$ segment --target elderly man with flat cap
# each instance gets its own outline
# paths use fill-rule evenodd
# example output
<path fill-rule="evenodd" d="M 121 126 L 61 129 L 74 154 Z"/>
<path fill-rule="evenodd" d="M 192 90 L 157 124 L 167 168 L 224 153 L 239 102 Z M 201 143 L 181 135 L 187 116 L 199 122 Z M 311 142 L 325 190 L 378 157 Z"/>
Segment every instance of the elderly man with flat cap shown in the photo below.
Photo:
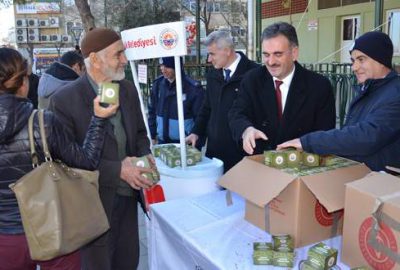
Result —
<path fill-rule="evenodd" d="M 50 101 L 50 107 L 67 127 L 75 134 L 77 142 L 82 144 L 93 112 L 92 101 L 98 93 L 99 85 L 105 82 L 111 82 L 118 83 L 120 88 L 119 101 L 119 110 L 110 120 L 99 167 L 99 193 L 110 223 L 110 230 L 102 236 L 86 246 L 82 248 L 82 269 L 89 270 L 103 270 L 137 269 L 139 257 L 139 246 L 137 208 L 137 202 L 142 202 L 139 189 L 151 187 L 152 183 L 141 174 L 150 171 L 149 169 L 132 166 L 131 158 L 146 155 L 150 153 L 149 143 L 136 89 L 132 83 L 124 79 L 125 75 L 124 68 L 127 63 L 123 44 L 119 35 L 112 30 L 103 28 L 94 28 L 86 34 L 82 41 L 81 48 L 87 71 L 85 75 L 64 87 L 53 96 Z"/>
<path fill-rule="evenodd" d="M 388 35 L 380 32 L 368 32 L 355 40 L 355 44 L 351 51 L 352 68 L 357 78 L 359 84 L 355 89 L 357 94 L 350 106 L 345 126 L 341 129 L 313 132 L 296 139 L 278 145 L 278 149 L 292 147 L 319 154 L 333 154 L 345 157 L 365 163 L 371 169 L 376 171 L 385 170 L 385 165 L 400 167 L 400 77 L 392 68 L 393 45 Z"/>

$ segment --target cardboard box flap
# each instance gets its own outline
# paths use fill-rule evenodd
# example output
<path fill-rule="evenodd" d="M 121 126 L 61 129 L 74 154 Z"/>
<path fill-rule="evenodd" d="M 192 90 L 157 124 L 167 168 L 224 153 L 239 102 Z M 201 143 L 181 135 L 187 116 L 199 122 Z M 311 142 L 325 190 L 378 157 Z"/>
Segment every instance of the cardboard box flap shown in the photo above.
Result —
<path fill-rule="evenodd" d="M 340 168 L 333 170 L 311 175 L 301 177 L 303 181 L 309 189 L 316 197 L 319 201 L 327 210 L 330 213 L 344 208 L 345 190 L 345 184 L 347 183 L 363 177 L 371 171 L 363 164 L 359 164 L 353 166 Z"/>
<path fill-rule="evenodd" d="M 218 180 L 218 184 L 225 188 L 237 193 L 258 206 L 263 207 L 271 200 L 279 195 L 281 191 L 285 189 L 296 177 L 285 173 L 277 169 L 271 168 L 265 165 L 260 162 L 260 157 L 245 157 Z"/>
<path fill-rule="evenodd" d="M 353 188 L 377 198 L 386 196 L 397 193 L 400 193 L 400 179 L 392 175 L 384 173 L 372 172 L 363 178 L 352 182 L 347 184 L 346 186 Z M 395 204 L 399 203 L 399 197 L 389 200 Z"/>

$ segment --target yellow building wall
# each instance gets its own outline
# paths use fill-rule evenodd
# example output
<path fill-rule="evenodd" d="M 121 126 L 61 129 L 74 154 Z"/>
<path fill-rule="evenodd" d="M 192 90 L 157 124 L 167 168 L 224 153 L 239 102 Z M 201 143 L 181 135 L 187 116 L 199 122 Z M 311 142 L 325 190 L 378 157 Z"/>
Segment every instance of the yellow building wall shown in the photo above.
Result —
<path fill-rule="evenodd" d="M 293 14 L 290 16 L 283 16 L 270 18 L 262 20 L 262 29 L 275 22 L 282 21 L 289 22 L 296 27 L 300 46 L 300 55 L 299 60 L 301 63 L 336 62 L 340 62 L 341 36 L 341 22 L 343 17 L 355 15 L 360 16 L 360 34 L 374 30 L 375 2 L 357 4 L 334 8 L 317 10 L 318 0 L 313 0 L 305 13 Z M 388 10 L 396 9 L 400 8 L 400 0 L 384 0 L 383 22 L 386 22 L 386 14 Z M 400 63 L 400 56 L 394 56 L 393 63 Z M 316 21 L 317 23 L 316 29 L 308 29 Z M 383 26 L 384 32 L 387 32 L 386 25 Z"/>

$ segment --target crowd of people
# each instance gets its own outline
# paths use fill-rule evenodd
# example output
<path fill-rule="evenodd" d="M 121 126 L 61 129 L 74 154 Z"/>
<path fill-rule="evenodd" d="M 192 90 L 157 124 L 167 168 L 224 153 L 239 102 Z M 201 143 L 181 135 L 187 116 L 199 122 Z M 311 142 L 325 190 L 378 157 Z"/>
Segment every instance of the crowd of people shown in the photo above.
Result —
<path fill-rule="evenodd" d="M 251 61 L 241 52 L 236 51 L 230 31 L 219 30 L 209 34 L 204 42 L 212 68 L 206 75 L 206 88 L 185 74 L 183 66 L 176 67 L 172 56 L 160 59 L 161 76 L 155 79 L 152 85 L 148 117 L 153 144 L 179 143 L 175 72 L 178 67 L 182 72 L 184 124 L 187 143 L 200 147 L 206 142 L 206 157 L 222 159 L 225 173 L 247 155 L 259 154 L 267 150 L 291 147 L 318 154 L 334 154 L 365 163 L 371 170 L 384 171 L 386 166 L 400 167 L 400 77 L 392 68 L 393 44 L 386 34 L 379 32 L 367 32 L 359 37 L 350 51 L 353 70 L 359 83 L 354 90 L 357 94 L 349 109 L 345 126 L 341 129 L 335 129 L 336 117 L 333 89 L 328 79 L 303 67 L 298 61 L 300 48 L 295 28 L 288 23 L 279 22 L 266 27 L 262 34 L 263 66 Z M 99 170 L 99 193 L 110 224 L 110 230 L 78 251 L 45 262 L 33 261 L 30 257 L 16 197 L 8 186 L 32 170 L 28 134 L 28 119 L 35 106 L 28 98 L 29 80 L 30 73 L 27 62 L 17 50 L 0 47 L 0 269 L 35 269 L 37 264 L 46 269 L 72 269 L 99 270 L 136 269 L 139 261 L 138 202 L 145 208 L 141 192 L 154 184 L 142 174 L 151 173 L 150 169 L 134 166 L 132 162 L 133 158 L 149 155 L 152 163 L 150 144 L 135 85 L 125 78 L 125 67 L 128 62 L 120 35 L 113 30 L 104 28 L 94 28 L 86 33 L 81 43 L 81 52 L 67 52 L 59 61 L 52 64 L 39 80 L 37 90 L 38 107 L 46 109 L 45 120 L 50 152 L 68 165 L 91 170 Z M 99 85 L 106 82 L 119 83 L 119 104 L 105 107 L 99 103 Z M 43 151 L 35 118 L 35 144 Z"/>

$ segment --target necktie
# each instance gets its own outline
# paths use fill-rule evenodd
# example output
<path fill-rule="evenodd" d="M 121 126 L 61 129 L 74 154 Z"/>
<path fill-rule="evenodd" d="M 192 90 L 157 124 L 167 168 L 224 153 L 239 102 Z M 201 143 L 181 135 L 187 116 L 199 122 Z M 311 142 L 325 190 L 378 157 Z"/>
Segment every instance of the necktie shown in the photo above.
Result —
<path fill-rule="evenodd" d="M 276 97 L 278 112 L 278 117 L 279 121 L 281 120 L 282 116 L 282 96 L 281 92 L 280 87 L 283 82 L 284 81 L 275 80 L 275 89 Z"/>
<path fill-rule="evenodd" d="M 225 75 L 225 80 L 226 82 L 229 81 L 230 77 L 231 70 L 229 69 L 224 69 Z"/>

